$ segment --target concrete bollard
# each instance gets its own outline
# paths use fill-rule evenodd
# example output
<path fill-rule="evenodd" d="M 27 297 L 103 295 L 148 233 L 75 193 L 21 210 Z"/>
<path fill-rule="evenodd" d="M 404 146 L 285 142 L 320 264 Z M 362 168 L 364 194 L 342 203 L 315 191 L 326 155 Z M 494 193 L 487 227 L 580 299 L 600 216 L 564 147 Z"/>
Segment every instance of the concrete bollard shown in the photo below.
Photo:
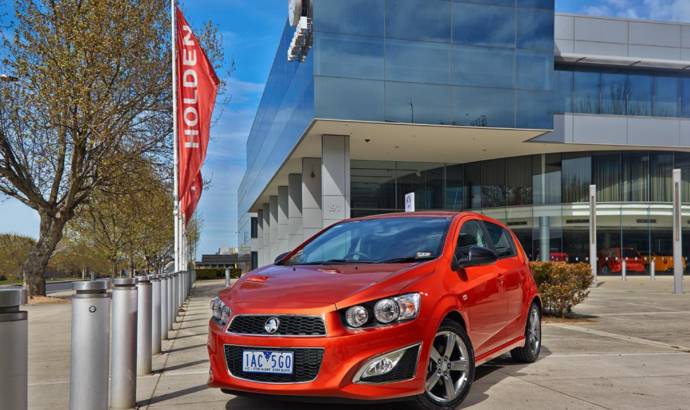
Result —
<path fill-rule="evenodd" d="M 650 278 L 653 282 L 655 279 L 655 269 L 656 271 L 655 264 L 655 259 L 652 258 L 650 261 Z"/>
<path fill-rule="evenodd" d="M 161 287 L 160 292 L 161 314 L 160 327 L 161 339 L 168 339 L 168 303 L 167 301 L 168 293 L 167 289 L 168 285 L 168 281 L 167 274 L 161 274 L 160 277 L 160 281 Z"/>
<path fill-rule="evenodd" d="M 130 409 L 136 407 L 136 401 L 137 325 L 138 293 L 135 278 L 118 278 L 113 281 L 112 298 L 112 323 L 111 356 L 110 409 Z"/>
<path fill-rule="evenodd" d="M 8 289 L 0 289 L 0 403 L 0 407 L 9 409 L 26 410 L 28 406 L 28 315 L 26 311 L 21 311 L 20 306 L 26 303 L 26 291 L 22 288 L 12 288 Z"/>
<path fill-rule="evenodd" d="M 231 272 L 229 268 L 228 267 L 225 271 L 225 287 L 230 287 L 231 281 Z"/>
<path fill-rule="evenodd" d="M 73 284 L 75 294 L 72 300 L 71 366 L 70 387 L 70 410 L 106 410 L 108 406 L 108 387 L 111 297 L 107 292 L 107 283 L 100 281 L 80 281 Z"/>
<path fill-rule="evenodd" d="M 152 354 L 161 354 L 161 280 L 159 275 L 152 275 L 151 278 L 152 300 Z"/>
<path fill-rule="evenodd" d="M 151 353 L 152 343 L 152 327 L 151 323 L 152 311 L 151 302 L 152 298 L 151 283 L 148 276 L 136 276 L 136 284 L 138 291 L 138 307 L 137 330 L 137 376 L 147 375 L 152 373 L 152 357 Z"/>

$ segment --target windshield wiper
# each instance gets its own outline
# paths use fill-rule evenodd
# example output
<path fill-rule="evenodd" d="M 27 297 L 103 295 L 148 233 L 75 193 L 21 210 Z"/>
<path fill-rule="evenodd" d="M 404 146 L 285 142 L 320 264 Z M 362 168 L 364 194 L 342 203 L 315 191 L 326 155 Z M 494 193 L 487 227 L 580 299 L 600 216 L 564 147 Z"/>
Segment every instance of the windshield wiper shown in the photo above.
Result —
<path fill-rule="evenodd" d="M 411 256 L 407 256 L 409 257 L 402 257 L 376 261 L 376 263 L 401 263 L 422 262 L 428 260 L 434 259 L 434 257 L 433 256 L 421 257 Z"/>
<path fill-rule="evenodd" d="M 378 263 L 375 261 L 367 261 L 347 259 L 332 259 L 328 260 L 311 262 L 299 263 L 295 263 L 295 265 L 319 265 L 340 264 L 365 264 Z"/>

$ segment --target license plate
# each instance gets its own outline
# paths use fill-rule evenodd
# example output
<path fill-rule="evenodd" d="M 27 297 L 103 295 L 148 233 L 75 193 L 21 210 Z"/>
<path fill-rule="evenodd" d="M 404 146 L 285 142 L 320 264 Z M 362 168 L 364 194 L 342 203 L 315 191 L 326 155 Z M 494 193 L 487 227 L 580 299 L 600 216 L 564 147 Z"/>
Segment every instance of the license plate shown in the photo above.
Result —
<path fill-rule="evenodd" d="M 293 374 L 294 352 L 280 351 L 271 351 L 243 350 L 243 371 L 251 373 Z"/>

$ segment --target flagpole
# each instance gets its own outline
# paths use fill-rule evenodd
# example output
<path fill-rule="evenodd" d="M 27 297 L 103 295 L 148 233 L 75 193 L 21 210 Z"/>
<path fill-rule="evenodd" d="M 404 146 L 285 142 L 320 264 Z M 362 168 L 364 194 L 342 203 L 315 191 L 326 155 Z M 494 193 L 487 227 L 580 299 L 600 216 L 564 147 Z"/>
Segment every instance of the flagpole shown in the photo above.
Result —
<path fill-rule="evenodd" d="M 177 98 L 176 81 L 177 77 L 176 60 L 176 19 L 175 0 L 171 0 L 171 55 L 172 77 L 172 98 L 173 120 L 173 135 L 174 157 L 174 188 L 173 192 L 174 210 L 174 267 L 175 272 L 180 271 L 181 264 L 180 255 L 181 248 L 180 245 L 180 225 L 179 204 L 178 191 L 179 193 L 179 178 L 178 174 L 179 170 L 178 135 L 177 112 Z"/>

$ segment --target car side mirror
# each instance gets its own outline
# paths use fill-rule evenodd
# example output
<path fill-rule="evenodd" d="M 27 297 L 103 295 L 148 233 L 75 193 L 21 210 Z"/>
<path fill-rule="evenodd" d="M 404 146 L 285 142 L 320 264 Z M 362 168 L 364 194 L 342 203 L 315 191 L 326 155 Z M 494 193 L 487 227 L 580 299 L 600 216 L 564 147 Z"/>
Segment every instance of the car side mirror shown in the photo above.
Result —
<path fill-rule="evenodd" d="M 290 252 L 285 252 L 280 254 L 275 258 L 274 263 L 275 264 L 276 264 L 282 261 Z"/>
<path fill-rule="evenodd" d="M 498 257 L 494 251 L 484 247 L 476 246 L 472 246 L 469 251 L 467 258 L 459 259 L 454 255 L 453 259 L 452 268 L 456 271 L 462 268 L 492 264 L 498 260 Z"/>

